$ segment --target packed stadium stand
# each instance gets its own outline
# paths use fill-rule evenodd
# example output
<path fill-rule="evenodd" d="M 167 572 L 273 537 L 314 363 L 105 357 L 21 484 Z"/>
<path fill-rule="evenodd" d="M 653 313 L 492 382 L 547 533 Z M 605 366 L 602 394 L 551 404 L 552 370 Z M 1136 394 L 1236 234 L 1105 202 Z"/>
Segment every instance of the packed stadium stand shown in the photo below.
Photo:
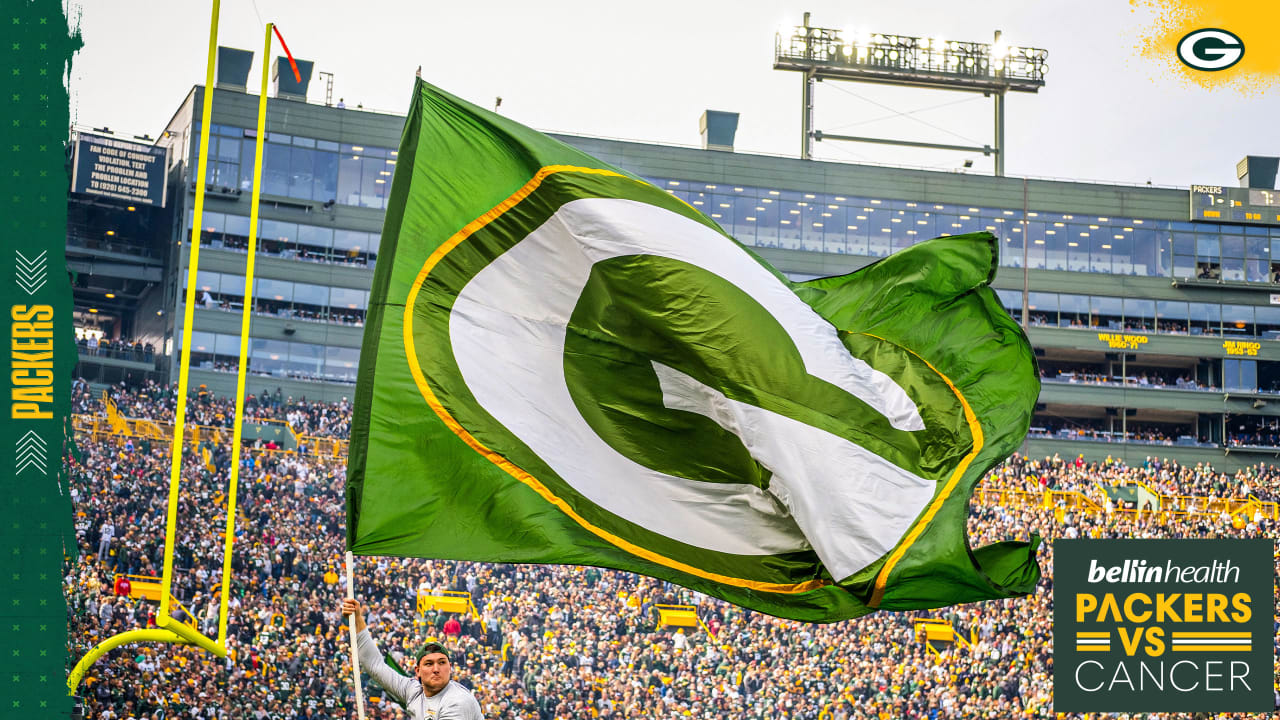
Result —
<path fill-rule="evenodd" d="M 357 581 L 382 649 L 403 660 L 429 636 L 444 639 L 454 650 L 455 678 L 474 690 L 487 718 L 830 719 L 1052 717 L 1051 545 L 1040 549 L 1045 577 L 1035 597 L 908 613 L 882 613 L 829 625 L 800 624 L 741 609 L 659 580 L 597 568 L 510 565 L 389 558 L 360 559 Z M 229 453 L 232 403 L 201 388 L 191 393 L 175 556 L 177 617 L 216 633 L 226 478 L 232 461 L 241 466 L 227 660 L 177 645 L 138 645 L 117 649 L 93 667 L 81 687 L 89 719 L 251 718 L 255 720 L 355 717 L 346 628 L 338 610 L 343 588 L 345 442 L 350 404 L 307 402 L 264 390 L 247 403 L 251 424 L 288 423 L 284 443 L 263 435 L 247 441 L 239 459 Z M 68 458 L 79 548 L 65 565 L 70 655 L 74 659 L 113 633 L 154 623 L 162 547 L 175 389 L 150 383 L 95 391 L 79 380 L 72 392 L 78 453 Z M 1153 456 L 1140 465 L 1015 455 L 990 474 L 972 501 L 969 529 L 973 546 L 1039 533 L 1046 537 L 1274 537 L 1280 493 L 1280 470 L 1262 464 L 1230 475 Z M 402 718 L 404 712 L 366 679 L 369 718 Z M 661 624 L 657 605 L 693 605 L 698 622 L 690 627 Z M 456 606 L 431 600 L 448 596 L 471 599 Z"/>

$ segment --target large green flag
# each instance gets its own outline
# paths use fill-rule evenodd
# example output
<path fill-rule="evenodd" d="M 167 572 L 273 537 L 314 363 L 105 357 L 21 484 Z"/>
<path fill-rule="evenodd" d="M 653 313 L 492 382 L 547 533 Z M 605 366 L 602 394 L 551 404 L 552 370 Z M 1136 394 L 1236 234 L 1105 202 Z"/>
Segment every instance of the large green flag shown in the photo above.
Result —
<path fill-rule="evenodd" d="M 967 501 L 983 473 L 1010 453 L 1025 435 L 1039 388 L 1031 347 L 987 287 L 997 267 L 997 243 L 986 233 L 926 241 L 849 275 L 792 283 L 701 214 L 667 192 L 523 126 L 418 82 L 400 147 L 365 329 L 348 468 L 348 546 L 355 554 L 604 566 L 654 575 L 765 613 L 828 622 L 883 609 L 923 608 L 1030 593 L 1039 577 L 1034 542 L 1002 543 L 971 551 L 966 538 Z"/>

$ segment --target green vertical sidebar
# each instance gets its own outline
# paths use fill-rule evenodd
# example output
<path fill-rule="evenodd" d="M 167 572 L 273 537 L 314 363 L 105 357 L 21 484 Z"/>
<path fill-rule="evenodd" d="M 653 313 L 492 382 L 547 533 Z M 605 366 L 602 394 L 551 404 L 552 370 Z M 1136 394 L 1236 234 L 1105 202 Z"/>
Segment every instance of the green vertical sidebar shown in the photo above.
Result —
<path fill-rule="evenodd" d="M 22 0 L 4 3 L 0 12 L 0 152 L 0 303 L 4 316 L 3 429 L 0 433 L 0 634 L 0 718 L 66 718 L 73 708 L 65 684 L 68 667 L 66 604 L 61 583 L 64 556 L 76 554 L 71 502 L 62 454 L 70 448 L 70 376 L 76 363 L 70 285 L 65 262 L 65 234 L 68 182 L 69 99 L 66 84 L 72 59 L 82 44 L 78 29 L 71 28 L 59 0 Z"/>

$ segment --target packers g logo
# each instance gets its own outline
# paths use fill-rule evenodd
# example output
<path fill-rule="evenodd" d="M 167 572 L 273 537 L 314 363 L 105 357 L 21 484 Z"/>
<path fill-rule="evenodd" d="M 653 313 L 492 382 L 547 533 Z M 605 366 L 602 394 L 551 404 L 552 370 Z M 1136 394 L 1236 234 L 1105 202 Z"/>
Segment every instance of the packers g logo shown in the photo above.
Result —
<path fill-rule="evenodd" d="M 1233 66 L 1242 59 L 1244 52 L 1244 44 L 1240 37 L 1228 31 L 1215 28 L 1205 28 L 1188 33 L 1178 42 L 1176 53 L 1182 63 L 1196 70 L 1211 72 L 1224 70 Z"/>
<path fill-rule="evenodd" d="M 665 193 L 612 173 L 569 168 L 540 173 L 526 196 L 481 218 L 435 252 L 411 293 L 405 318 L 428 329 L 431 341 L 414 341 L 410 363 L 430 370 L 424 395 L 447 424 L 476 438 L 475 450 L 502 449 L 488 458 L 588 528 L 627 550 L 636 545 L 669 557 L 695 546 L 714 572 L 742 577 L 771 557 L 815 556 L 838 582 L 867 569 L 892 550 L 915 523 L 945 477 L 972 445 L 956 393 L 924 360 L 876 338 L 843 335 L 747 251 Z M 925 396 L 927 413 L 895 378 L 905 374 L 913 395 Z M 888 370 L 873 368 L 855 349 Z"/>

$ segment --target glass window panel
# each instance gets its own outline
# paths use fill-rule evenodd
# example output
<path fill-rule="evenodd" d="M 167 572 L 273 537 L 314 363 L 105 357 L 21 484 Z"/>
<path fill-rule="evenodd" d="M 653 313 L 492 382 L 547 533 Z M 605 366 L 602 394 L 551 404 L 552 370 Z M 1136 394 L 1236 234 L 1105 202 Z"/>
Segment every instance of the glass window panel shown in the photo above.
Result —
<path fill-rule="evenodd" d="M 292 139 L 290 135 L 282 133 L 272 132 L 268 132 L 266 139 L 270 142 L 279 143 L 287 145 L 291 143 Z"/>
<path fill-rule="evenodd" d="M 298 225 L 297 242 L 303 252 L 326 252 L 331 248 L 333 241 L 334 229 L 308 225 Z"/>
<path fill-rule="evenodd" d="M 219 161 L 218 166 L 218 185 L 230 189 L 236 189 L 240 184 L 240 170 L 238 162 L 231 162 Z"/>
<path fill-rule="evenodd" d="M 1221 306 L 1217 304 L 1205 303 L 1189 303 L 1190 325 L 1191 334 L 1196 335 L 1205 334 L 1216 335 L 1220 333 L 1221 315 Z"/>
<path fill-rule="evenodd" d="M 329 303 L 332 307 L 353 310 L 362 310 L 366 308 L 367 300 L 367 292 L 362 290 L 346 288 L 333 287 L 329 289 L 330 297 Z"/>
<path fill-rule="evenodd" d="M 305 304 L 320 307 L 327 307 L 329 304 L 329 288 L 326 286 L 317 285 L 306 283 L 293 283 L 293 300 L 295 304 Z"/>
<path fill-rule="evenodd" d="M 324 346 L 309 343 L 291 342 L 289 346 L 289 369 L 299 372 L 310 377 L 317 377 L 323 372 Z"/>
<path fill-rule="evenodd" d="M 888 209 L 877 209 L 873 206 L 863 207 L 863 212 L 858 214 L 868 218 L 869 232 L 869 255 L 873 257 L 885 257 L 892 251 L 892 224 Z"/>
<path fill-rule="evenodd" d="M 1152 331 L 1155 327 L 1155 301 L 1146 299 L 1125 298 L 1123 302 L 1124 308 L 1124 325 L 1128 329 Z"/>
<path fill-rule="evenodd" d="M 706 191 L 701 193 L 705 205 L 699 206 L 702 211 L 723 228 L 727 230 L 734 224 L 734 211 L 733 198 L 718 192 Z M 394 170 L 393 166 L 388 166 L 387 170 Z"/>
<path fill-rule="evenodd" d="M 1114 240 L 1108 228 L 1101 227 L 1089 230 L 1090 238 L 1090 268 L 1092 272 L 1109 273 L 1113 272 L 1112 263 L 1112 253 Z"/>
<path fill-rule="evenodd" d="M 1269 260 L 1270 256 L 1268 239 L 1264 236 L 1250 235 L 1245 238 L 1245 253 L 1247 258 L 1256 259 Z M 1255 228 L 1246 228 L 1246 230 L 1252 230 Z"/>
<path fill-rule="evenodd" d="M 733 205 L 733 215 L 732 232 L 735 238 L 744 244 L 751 245 L 756 244 L 756 231 L 759 221 L 759 214 L 755 209 L 757 201 L 754 197 L 748 197 L 741 193 L 736 193 L 730 201 Z"/>
<path fill-rule="evenodd" d="M 807 200 L 801 210 L 802 248 L 820 253 L 823 249 L 827 222 L 828 218 L 822 216 L 821 211 L 824 206 L 815 200 Z"/>
<path fill-rule="evenodd" d="M 1123 306 L 1121 298 L 1105 296 L 1090 296 L 1091 318 L 1090 326 L 1101 327 L 1118 330 L 1123 328 L 1122 322 Z"/>
<path fill-rule="evenodd" d="M 1045 237 L 1045 226 L 1043 222 L 1034 221 L 1027 223 L 1024 231 L 1027 236 L 1028 267 L 1034 269 L 1045 269 L 1045 252 L 1046 248 Z"/>
<path fill-rule="evenodd" d="M 1112 272 L 1116 274 L 1129 275 L 1137 274 L 1132 257 L 1133 238 L 1131 233 L 1125 233 L 1120 227 L 1113 227 L 1105 230 L 1110 234 L 1110 239 L 1103 244 L 1111 246 L 1109 250 L 1111 256 Z"/>
<path fill-rule="evenodd" d="M 1188 311 L 1187 303 L 1182 301 L 1157 301 L 1156 308 L 1158 328 L 1161 332 L 1178 333 L 1187 333 Z"/>
<path fill-rule="evenodd" d="M 1196 277 L 1195 257 L 1191 255 L 1174 255 L 1173 264 L 1173 276 L 1177 278 L 1188 279 Z"/>
<path fill-rule="evenodd" d="M 247 238 L 249 234 L 249 218 L 244 216 L 232 215 L 227 215 L 225 225 L 225 233 L 229 235 L 234 235 L 240 237 Z"/>
<path fill-rule="evenodd" d="M 1243 387 L 1252 392 L 1258 391 L 1257 361 L 1253 360 L 1241 360 L 1241 382 Z"/>
<path fill-rule="evenodd" d="M 354 380 L 359 362 L 359 348 L 325 347 L 325 374 L 331 377 L 347 380 Z"/>
<path fill-rule="evenodd" d="M 908 213 L 908 221 L 915 232 L 914 241 L 919 242 L 936 237 L 937 217 L 935 213 L 917 209 L 916 211 Z"/>
<path fill-rule="evenodd" d="M 844 206 L 845 218 L 845 240 L 847 253 L 866 257 L 869 253 L 869 241 L 871 224 L 866 213 L 861 211 L 860 206 L 850 205 Z"/>
<path fill-rule="evenodd" d="M 215 233 L 220 234 L 224 231 L 225 225 L 225 215 L 221 213 L 205 211 L 202 215 L 201 223 L 202 229 L 205 233 Z"/>
<path fill-rule="evenodd" d="M 214 353 L 215 337 L 213 333 L 193 330 L 191 334 L 191 346 L 192 352 L 201 352 Z"/>
<path fill-rule="evenodd" d="M 261 239 L 291 244 L 295 242 L 297 237 L 298 227 L 296 224 L 272 220 L 262 220 L 260 227 L 260 235 Z"/>
<path fill-rule="evenodd" d="M 1245 281 L 1245 275 L 1244 260 L 1240 258 L 1228 257 L 1222 258 L 1221 273 L 1222 280 L 1235 281 Z"/>
<path fill-rule="evenodd" d="M 1089 263 L 1090 255 L 1090 238 L 1087 225 L 1068 223 L 1066 229 L 1067 269 L 1073 271 L 1086 271 L 1090 269 Z"/>
<path fill-rule="evenodd" d="M 338 178 L 338 197 L 337 202 L 346 205 L 356 206 L 360 204 L 362 178 L 362 165 L 361 156 L 357 153 L 345 151 L 340 156 Z"/>
<path fill-rule="evenodd" d="M 1173 251 L 1179 255 L 1194 255 L 1196 252 L 1196 234 L 1188 232 L 1175 232 L 1172 234 L 1173 242 Z"/>
<path fill-rule="evenodd" d="M 383 208 L 386 195 L 390 186 L 391 174 L 387 169 L 383 158 L 363 156 L 361 160 L 362 166 L 361 199 L 361 206 L 373 208 Z"/>
<path fill-rule="evenodd" d="M 907 233 L 910 227 L 906 210 L 892 209 L 889 216 L 890 240 L 893 253 L 911 246 L 914 237 Z"/>
<path fill-rule="evenodd" d="M 1065 225 L 1061 227 L 1048 227 L 1045 231 L 1045 245 L 1046 269 L 1053 270 L 1067 270 L 1067 260 L 1068 240 Z"/>
<path fill-rule="evenodd" d="M 1222 316 L 1224 336 L 1251 336 L 1255 335 L 1254 316 L 1254 306 L 1223 304 L 1222 309 Z"/>
<path fill-rule="evenodd" d="M 318 150 L 314 154 L 314 170 L 312 192 L 312 198 L 320 202 L 337 201 L 338 168 L 339 166 L 337 153 Z"/>
<path fill-rule="evenodd" d="M 275 374 L 282 372 L 287 364 L 289 352 L 289 343 L 281 340 L 270 340 L 263 338 L 250 338 L 250 350 L 249 354 L 252 359 L 251 366 L 254 370 L 269 372 Z"/>
<path fill-rule="evenodd" d="M 233 274 L 222 274 L 221 283 L 221 293 L 225 296 L 230 296 L 243 297 L 244 291 L 244 276 Z"/>
<path fill-rule="evenodd" d="M 1270 265 L 1267 260 L 1247 259 L 1245 262 L 1245 268 L 1246 280 L 1250 282 L 1269 282 L 1270 277 L 1269 274 Z"/>
<path fill-rule="evenodd" d="M 212 293 L 216 293 L 220 292 L 220 286 L 221 274 L 216 272 L 205 271 L 197 270 L 197 290 L 202 291 L 207 291 Z M 200 300 L 200 296 L 197 292 L 197 304 Z"/>
<path fill-rule="evenodd" d="M 1058 322 L 1058 295 L 1054 293 L 1034 292 L 1029 292 L 1028 301 L 1029 317 L 1031 324 L 1056 326 Z"/>
<path fill-rule="evenodd" d="M 1215 259 L 1221 255 L 1221 236 L 1214 234 L 1202 234 L 1197 235 L 1196 246 L 1196 253 L 1198 256 Z"/>
<path fill-rule="evenodd" d="M 1221 245 L 1221 254 L 1225 257 L 1244 257 L 1244 237 L 1237 235 L 1223 235 L 1220 237 Z"/>
<path fill-rule="evenodd" d="M 219 138 L 215 137 L 209 137 L 210 149 L 206 180 L 206 185 L 216 185 L 217 146 Z"/>
<path fill-rule="evenodd" d="M 354 250 L 361 251 L 367 249 L 369 237 L 369 233 L 358 231 L 339 229 L 334 229 L 333 246 L 335 250 L 342 251 Z"/>
<path fill-rule="evenodd" d="M 226 137 L 217 139 L 217 152 L 216 157 L 221 160 L 230 161 L 238 163 L 240 157 L 241 147 L 240 140 Z"/>
<path fill-rule="evenodd" d="M 1225 390 L 1236 390 L 1243 389 L 1240 385 L 1240 361 L 1236 359 L 1224 359 L 1222 367 L 1223 375 L 1223 382 Z"/>
<path fill-rule="evenodd" d="M 291 302 L 293 298 L 293 283 L 284 281 L 264 278 L 255 280 L 257 287 L 257 297 L 264 300 L 279 302 Z"/>
<path fill-rule="evenodd" d="M 1021 268 L 1024 260 L 1024 248 L 1023 244 L 1024 234 L 1019 226 L 1006 223 L 1008 233 L 1004 238 L 1001 249 L 1001 264 L 1008 267 Z M 1012 232 L 1016 228 L 1020 232 Z"/>
<path fill-rule="evenodd" d="M 779 247 L 794 249 L 800 248 L 801 234 L 799 225 L 802 221 L 800 216 L 801 208 L 796 200 L 784 200 L 774 202 L 779 208 Z"/>
<path fill-rule="evenodd" d="M 1165 274 L 1161 269 L 1160 254 L 1155 231 L 1138 226 L 1132 233 L 1126 233 L 1129 237 L 1130 260 L 1133 274 L 1141 276 L 1159 276 Z"/>
<path fill-rule="evenodd" d="M 291 147 L 271 143 L 267 143 L 264 148 L 264 153 L 262 179 L 262 193 L 281 196 L 288 196 L 290 181 Z"/>
<path fill-rule="evenodd" d="M 757 213 L 758 219 L 756 234 L 757 238 L 757 245 L 763 247 L 778 247 L 778 237 L 780 213 L 780 204 L 776 199 L 762 192 L 753 210 Z"/>
<path fill-rule="evenodd" d="M 316 141 L 313 139 L 304 137 L 294 136 L 292 140 L 292 144 L 297 147 L 312 148 L 316 147 Z"/>
<path fill-rule="evenodd" d="M 1280 306 L 1258 306 L 1254 308 L 1258 335 L 1267 339 L 1280 339 Z"/>
<path fill-rule="evenodd" d="M 1087 327 L 1089 323 L 1089 295 L 1059 294 L 1060 319 L 1058 324 L 1063 327 Z"/>
<path fill-rule="evenodd" d="M 312 199 L 312 190 L 314 178 L 315 152 L 310 149 L 298 147 L 292 147 L 291 152 L 289 187 L 288 193 L 290 197 L 301 199 Z"/>
<path fill-rule="evenodd" d="M 251 191 L 253 182 L 256 147 L 255 142 L 251 139 L 247 139 L 241 142 L 241 149 L 239 175 L 239 186 L 242 191 Z"/>
<path fill-rule="evenodd" d="M 238 335 L 219 334 L 215 338 L 215 354 L 225 356 L 238 357 L 240 348 L 239 337 Z"/>

